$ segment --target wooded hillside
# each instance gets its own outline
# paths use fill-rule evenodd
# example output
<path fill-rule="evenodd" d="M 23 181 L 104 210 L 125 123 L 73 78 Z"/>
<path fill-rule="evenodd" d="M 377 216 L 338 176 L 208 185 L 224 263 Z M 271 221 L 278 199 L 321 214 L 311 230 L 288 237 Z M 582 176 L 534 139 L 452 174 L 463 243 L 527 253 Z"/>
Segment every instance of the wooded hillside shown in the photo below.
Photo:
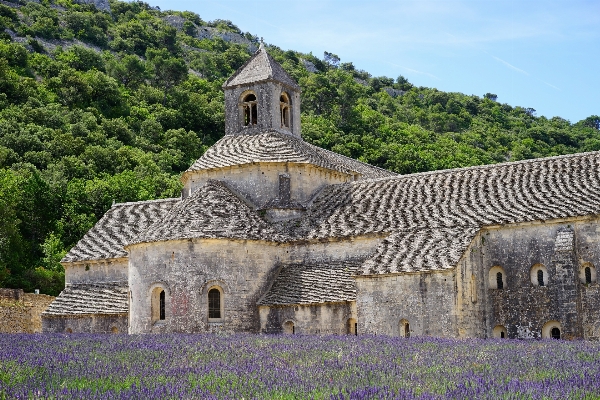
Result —
<path fill-rule="evenodd" d="M 228 20 L 205 21 L 192 12 L 163 12 L 145 3 L 110 1 L 110 12 L 67 0 L 34 2 L 0 2 L 0 285 L 56 295 L 64 288 L 64 271 L 59 261 L 113 203 L 180 196 L 179 174 L 224 134 L 224 108 L 221 84 L 257 49 L 257 36 L 242 32 Z M 396 172 L 405 173 L 501 162 L 587 151 L 600 150 L 600 117 L 593 116 L 575 123 L 559 118 L 536 117 L 534 109 L 503 104 L 491 93 L 480 96 L 441 92 L 434 88 L 416 87 L 403 78 L 374 77 L 328 52 L 322 58 L 268 45 L 267 50 L 302 87 L 302 127 L 304 138 L 311 143 Z"/>

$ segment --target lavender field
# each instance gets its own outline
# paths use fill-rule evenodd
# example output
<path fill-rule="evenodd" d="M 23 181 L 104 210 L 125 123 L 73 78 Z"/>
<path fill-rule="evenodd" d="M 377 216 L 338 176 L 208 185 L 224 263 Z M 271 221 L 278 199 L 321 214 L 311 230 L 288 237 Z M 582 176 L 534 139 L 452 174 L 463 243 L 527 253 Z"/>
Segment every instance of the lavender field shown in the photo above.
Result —
<path fill-rule="evenodd" d="M 591 342 L 492 340 L 456 340 L 425 338 L 404 339 L 375 336 L 276 336 L 251 335 L 72 335 L 0 335 L 0 399 L 327 399 L 600 399 L 600 344 Z"/>

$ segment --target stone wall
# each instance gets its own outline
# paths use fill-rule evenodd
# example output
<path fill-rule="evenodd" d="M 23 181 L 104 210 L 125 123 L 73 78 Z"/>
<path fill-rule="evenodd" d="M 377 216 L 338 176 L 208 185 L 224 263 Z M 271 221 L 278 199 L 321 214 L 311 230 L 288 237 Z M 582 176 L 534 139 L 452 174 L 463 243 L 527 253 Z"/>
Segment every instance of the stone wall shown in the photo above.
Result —
<path fill-rule="evenodd" d="M 354 180 L 354 176 L 306 164 L 280 163 L 254 163 L 256 164 L 229 167 L 212 170 L 199 171 L 186 174 L 184 192 L 185 197 L 202 186 L 210 179 L 216 179 L 224 182 L 247 199 L 254 205 L 260 207 L 279 196 L 279 175 L 285 173 L 290 175 L 290 200 L 295 202 L 306 203 L 313 198 L 316 193 L 326 185 L 348 182 Z"/>
<path fill-rule="evenodd" d="M 408 321 L 411 336 L 420 336 L 457 337 L 455 272 L 452 270 L 424 273 L 419 273 L 362 277 L 357 277 L 357 293 L 358 333 L 380 334 L 394 336 L 404 335 L 400 328 Z"/>
<path fill-rule="evenodd" d="M 266 333 L 322 334 L 354 334 L 354 324 L 357 318 L 356 307 L 356 302 L 346 302 L 344 303 L 329 303 L 306 305 L 298 305 L 271 307 L 263 306 L 259 307 L 260 320 L 261 326 L 261 332 Z M 290 326 L 294 326 L 294 330 L 290 331 Z"/>
<path fill-rule="evenodd" d="M 40 294 L 25 293 L 20 289 L 0 289 L 0 333 L 37 333 L 42 331 L 41 313 L 46 309 L 55 298 L 51 296 Z"/>
<path fill-rule="evenodd" d="M 42 320 L 43 328 L 43 332 L 48 333 L 128 333 L 128 314 L 118 315 L 111 315 L 95 314 L 93 315 L 71 316 L 47 317 L 46 315 Z"/>
<path fill-rule="evenodd" d="M 130 333 L 161 332 L 202 332 L 218 330 L 245 332 L 257 332 L 261 330 L 259 311 L 255 304 L 268 290 L 280 265 L 288 263 L 317 263 L 349 258 L 365 257 L 373 252 L 380 239 L 376 237 L 359 238 L 311 243 L 281 244 L 267 242 L 220 239 L 196 239 L 133 245 L 129 247 L 130 255 L 129 282 L 131 291 L 130 310 L 131 318 Z M 224 315 L 221 321 L 208 321 L 208 292 L 213 286 L 223 291 Z M 157 287 L 165 291 L 166 316 L 164 321 L 152 319 L 152 294 Z M 323 321 L 314 324 L 322 324 L 313 329 L 323 330 L 327 322 Z M 332 329 L 338 330 L 338 322 L 332 320 Z M 323 312 L 323 318 L 329 318 L 327 313 Z"/>
<path fill-rule="evenodd" d="M 127 281 L 128 277 L 128 258 L 121 259 L 101 260 L 95 260 L 82 262 L 68 263 L 63 263 L 65 270 L 65 284 L 102 282 L 116 282 Z"/>
<path fill-rule="evenodd" d="M 554 223 L 530 224 L 486 230 L 481 233 L 478 246 L 481 252 L 479 274 L 484 292 L 485 314 L 487 318 L 484 337 L 492 337 L 495 326 L 505 326 L 509 338 L 541 338 L 544 326 L 552 322 L 561 329 L 561 337 L 566 339 L 577 338 L 594 339 L 600 337 L 600 294 L 594 271 L 594 281 L 588 284 L 581 281 L 581 271 L 583 266 L 599 267 L 600 263 L 600 220 L 565 220 Z M 488 276 L 490 269 L 495 266 L 501 267 L 505 275 L 505 286 L 501 289 L 496 289 L 494 280 Z M 531 274 L 532 268 L 544 270 L 544 286 L 537 285 L 537 274 Z"/>

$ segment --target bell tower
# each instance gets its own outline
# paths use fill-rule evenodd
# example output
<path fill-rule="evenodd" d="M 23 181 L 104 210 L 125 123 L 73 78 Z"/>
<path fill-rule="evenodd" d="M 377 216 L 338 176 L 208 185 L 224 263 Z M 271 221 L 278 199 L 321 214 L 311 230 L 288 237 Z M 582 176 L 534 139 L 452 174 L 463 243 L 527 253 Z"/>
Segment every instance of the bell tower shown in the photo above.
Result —
<path fill-rule="evenodd" d="M 267 131 L 276 131 L 301 137 L 300 120 L 300 87 L 266 51 L 261 39 L 260 47 L 253 56 L 224 83 L 223 87 L 225 94 L 225 135 L 237 135 L 252 134 Z"/>

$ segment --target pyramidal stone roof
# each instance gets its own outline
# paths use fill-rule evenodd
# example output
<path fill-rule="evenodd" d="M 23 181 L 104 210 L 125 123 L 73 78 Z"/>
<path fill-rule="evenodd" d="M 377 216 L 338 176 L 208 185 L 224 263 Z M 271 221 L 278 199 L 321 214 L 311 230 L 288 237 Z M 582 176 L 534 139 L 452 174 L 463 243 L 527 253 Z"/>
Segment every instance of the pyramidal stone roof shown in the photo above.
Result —
<path fill-rule="evenodd" d="M 121 258 L 127 256 L 124 246 L 128 244 L 144 230 L 168 211 L 180 198 L 175 198 L 167 199 L 115 204 L 103 216 L 64 257 L 60 262 L 71 262 Z"/>
<path fill-rule="evenodd" d="M 324 168 L 348 174 L 360 174 L 361 179 L 369 179 L 396 176 L 397 174 L 335 153 L 310 144 L 301 139 L 288 134 L 272 131 L 248 135 L 227 135 L 222 138 L 205 152 L 186 172 L 263 162 L 287 162 L 312 164 Z"/>
<path fill-rule="evenodd" d="M 262 45 L 249 60 L 241 67 L 223 84 L 223 88 L 231 88 L 242 85 L 251 84 L 267 81 L 273 81 L 281 83 L 300 92 L 300 87 L 266 51 Z"/>
<path fill-rule="evenodd" d="M 214 180 L 209 180 L 206 184 L 178 203 L 167 213 L 158 219 L 136 238 L 132 243 L 153 242 L 171 240 L 195 238 L 231 238 L 278 241 L 290 240 L 287 236 L 281 234 L 238 197 L 229 190 L 224 183 Z"/>
<path fill-rule="evenodd" d="M 356 284 L 352 276 L 360 262 L 352 261 L 345 261 L 341 262 L 327 262 L 320 264 L 298 264 L 286 265 L 281 268 L 271 287 L 267 293 L 257 304 L 262 305 L 279 305 L 308 304 L 352 301 L 356 300 Z"/>
<path fill-rule="evenodd" d="M 104 283 L 91 283 L 67 284 L 65 288 L 42 314 L 44 316 L 55 316 L 72 315 L 70 316 L 97 314 L 128 314 L 128 282 L 108 282 Z"/>

